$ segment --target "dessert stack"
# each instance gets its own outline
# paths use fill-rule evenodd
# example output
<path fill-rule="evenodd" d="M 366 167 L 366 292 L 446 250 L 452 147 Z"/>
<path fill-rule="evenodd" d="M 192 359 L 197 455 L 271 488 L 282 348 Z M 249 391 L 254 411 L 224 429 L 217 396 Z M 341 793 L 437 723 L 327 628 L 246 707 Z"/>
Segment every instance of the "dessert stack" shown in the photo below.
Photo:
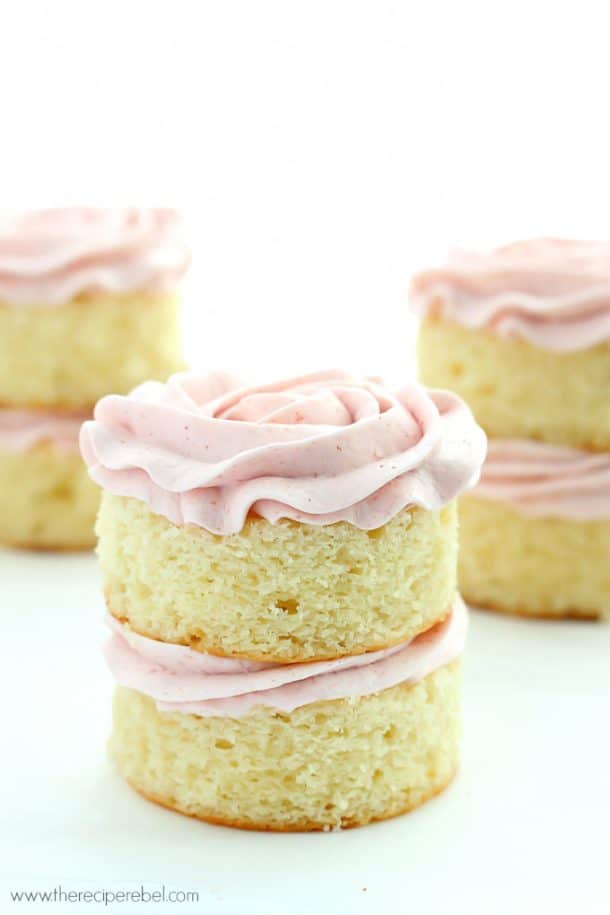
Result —
<path fill-rule="evenodd" d="M 250 388 L 229 375 L 177 374 L 165 384 L 146 383 L 125 397 L 105 396 L 81 432 L 81 447 L 92 479 L 104 489 L 97 528 L 110 634 L 105 656 L 117 683 L 110 750 L 125 779 L 142 794 L 163 805 L 209 821 L 250 829 L 319 830 L 355 826 L 408 811 L 443 789 L 457 770 L 459 751 L 460 662 L 467 618 L 456 589 L 457 536 L 455 496 L 476 482 L 485 452 L 485 437 L 457 396 L 413 385 L 394 394 L 375 381 L 334 370 Z"/>
<path fill-rule="evenodd" d="M 411 295 L 414 308 L 422 317 L 419 347 L 421 377 L 426 384 L 448 386 L 464 398 L 489 436 L 488 456 L 477 488 L 460 503 L 461 540 L 460 585 L 467 602 L 516 614 L 610 619 L 610 314 L 610 243 L 542 239 L 516 243 L 484 255 L 457 253 L 444 267 L 419 273 L 413 280 Z"/>
<path fill-rule="evenodd" d="M 0 219 L 0 542 L 14 546 L 43 549 L 90 548 L 94 542 L 94 521 L 100 497 L 88 478 L 78 451 L 78 431 L 99 397 L 110 391 L 125 393 L 148 376 L 163 379 L 183 366 L 179 338 L 177 285 L 189 262 L 175 212 L 167 210 L 101 210 L 88 208 L 47 210 L 3 215 Z"/>

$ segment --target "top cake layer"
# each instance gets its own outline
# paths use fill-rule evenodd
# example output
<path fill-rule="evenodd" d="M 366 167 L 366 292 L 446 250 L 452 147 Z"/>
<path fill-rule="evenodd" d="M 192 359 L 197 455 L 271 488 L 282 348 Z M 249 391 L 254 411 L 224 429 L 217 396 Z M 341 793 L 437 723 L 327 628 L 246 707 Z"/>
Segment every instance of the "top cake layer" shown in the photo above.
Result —
<path fill-rule="evenodd" d="M 182 237 L 178 213 L 169 209 L 137 209 L 59 208 L 19 213 L 6 213 L 0 216 L 0 303 L 12 306 L 58 306 L 82 295 L 105 293 L 124 295 L 136 290 L 159 292 L 172 290 L 189 265 L 189 254 Z"/>
<path fill-rule="evenodd" d="M 448 392 L 427 392 L 416 384 L 392 394 L 376 381 L 332 370 L 257 387 L 246 387 L 228 375 L 177 374 L 166 384 L 150 382 L 138 387 L 127 397 L 107 396 L 96 405 L 95 420 L 84 425 L 81 435 L 81 448 L 93 480 L 114 495 L 134 497 L 176 524 L 195 524 L 217 535 L 240 532 L 250 511 L 272 522 L 285 518 L 319 526 L 344 520 L 365 531 L 380 527 L 407 506 L 414 505 L 436 511 L 476 483 L 485 453 L 485 436 L 462 401 Z"/>
<path fill-rule="evenodd" d="M 572 352 L 610 342 L 610 243 L 544 239 L 534 239 L 505 246 L 484 255 L 459 251 L 451 254 L 445 266 L 421 272 L 412 279 L 411 303 L 419 314 L 441 317 L 473 329 L 488 329 L 504 337 L 517 337 L 535 346 L 557 352 Z"/>

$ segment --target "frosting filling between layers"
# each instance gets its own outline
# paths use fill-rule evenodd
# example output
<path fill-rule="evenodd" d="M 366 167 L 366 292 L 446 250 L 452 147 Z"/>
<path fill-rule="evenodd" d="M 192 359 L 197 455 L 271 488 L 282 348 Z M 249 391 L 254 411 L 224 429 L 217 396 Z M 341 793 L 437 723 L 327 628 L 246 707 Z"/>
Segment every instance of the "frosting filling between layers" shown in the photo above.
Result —
<path fill-rule="evenodd" d="M 176 374 L 168 383 L 146 382 L 126 397 L 105 396 L 95 408 L 95 420 L 82 426 L 81 449 L 92 479 L 112 494 L 139 499 L 176 524 L 195 524 L 217 535 L 240 532 L 250 511 L 272 522 L 285 518 L 317 526 L 346 521 L 366 531 L 381 526 L 410 504 L 437 511 L 476 482 L 485 452 L 485 437 L 462 400 L 447 391 L 428 391 L 415 384 L 392 395 L 376 382 L 333 370 L 259 387 L 245 387 L 228 375 Z"/>
<path fill-rule="evenodd" d="M 135 290 L 160 291 L 173 289 L 188 267 L 189 254 L 182 238 L 178 214 L 171 209 L 100 209 L 83 207 L 0 214 L 0 302 L 13 306 L 57 306 L 68 302 L 80 294 L 101 292 L 125 294 Z"/>
<path fill-rule="evenodd" d="M 199 653 L 188 647 L 157 641 L 135 633 L 111 616 L 106 617 L 113 634 L 105 647 L 106 661 L 117 683 L 153 697 L 160 711 L 177 712 L 202 716 L 241 717 L 260 705 L 284 712 L 319 701 L 366 696 L 402 683 L 415 683 L 459 656 L 463 651 L 467 626 L 467 610 L 458 595 L 446 620 L 408 642 L 379 651 L 325 661 L 290 664 L 274 664 L 220 657 Z"/>
<path fill-rule="evenodd" d="M 33 410 L 6 408 L 0 408 L 0 448 L 15 453 L 27 451 L 39 444 L 48 443 L 61 450 L 74 452 L 78 451 L 80 429 L 84 421 L 88 419 L 90 414 L 71 412 L 60 413 L 46 410 Z"/>
<path fill-rule="evenodd" d="M 410 299 L 413 309 L 420 315 L 438 316 L 473 329 L 487 329 L 503 337 L 523 339 L 535 346 L 557 352 L 572 352 L 610 342 L 610 243 L 539 239 L 509 245 L 485 255 L 457 251 L 451 254 L 445 266 L 420 272 L 412 280 Z"/>
<path fill-rule="evenodd" d="M 583 521 L 610 519 L 610 454 L 586 452 L 566 447 L 537 442 L 532 440 L 489 439 L 487 456 L 478 485 L 472 495 L 492 500 L 507 502 L 524 514 L 539 517 L 555 517 Z"/>

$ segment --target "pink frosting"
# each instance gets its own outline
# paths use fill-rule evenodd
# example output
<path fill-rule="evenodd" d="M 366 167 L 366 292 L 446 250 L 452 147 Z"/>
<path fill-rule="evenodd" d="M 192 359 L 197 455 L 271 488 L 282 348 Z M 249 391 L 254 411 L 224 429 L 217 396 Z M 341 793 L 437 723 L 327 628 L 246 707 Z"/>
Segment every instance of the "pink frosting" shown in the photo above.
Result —
<path fill-rule="evenodd" d="M 411 303 L 417 313 L 436 315 L 474 329 L 487 329 L 501 336 L 521 338 L 538 347 L 558 352 L 577 351 L 610 341 L 610 242 L 584 242 L 549 239 L 538 239 L 508 245 L 485 255 L 460 252 L 452 253 L 446 266 L 421 272 L 412 280 Z"/>
<path fill-rule="evenodd" d="M 451 501 L 460 491 L 476 484 L 485 452 L 485 436 L 462 401 L 448 392 L 429 392 L 414 384 L 393 395 L 375 381 L 331 370 L 260 387 L 244 387 L 228 375 L 177 374 L 166 384 L 149 382 L 137 388 L 127 397 L 109 396 L 97 403 L 94 421 L 83 424 L 80 446 L 93 480 L 116 495 L 138 498 L 176 524 L 194 524 L 221 535 L 240 531 L 250 510 L 274 523 L 282 517 L 319 526 L 345 520 L 362 529 L 377 529 L 409 504 L 435 510 Z"/>
<path fill-rule="evenodd" d="M 43 442 L 50 443 L 61 450 L 78 452 L 79 434 L 83 421 L 89 418 L 89 414 L 73 413 L 69 412 L 61 413 L 43 410 L 0 408 L 0 447 L 11 452 L 19 452 L 26 451 Z"/>
<path fill-rule="evenodd" d="M 178 215 L 170 209 L 121 209 L 67 208 L 0 215 L 0 302 L 15 306 L 26 305 L 53 306 L 65 303 L 82 293 L 101 291 L 118 294 L 138 289 L 161 290 L 173 288 L 188 267 L 189 255 L 181 235 Z"/>
<path fill-rule="evenodd" d="M 527 440 L 491 439 L 488 444 L 488 454 L 475 495 L 489 499 L 507 502 L 527 515 L 543 517 L 561 517 L 584 521 L 610 518 L 610 454 L 594 453 Z"/>
<path fill-rule="evenodd" d="M 187 647 L 160 642 L 135 634 L 112 617 L 107 618 L 113 634 L 106 646 L 105 655 L 110 669 L 117 682 L 152 697 L 160 710 L 208 716 L 240 717 L 260 705 L 286 712 L 317 701 L 368 695 L 401 683 L 415 683 L 459 656 L 463 651 L 467 625 L 467 611 L 460 598 L 456 598 L 450 615 L 444 622 L 410 641 L 384 650 L 327 661 L 290 664 L 266 664 L 201 654 Z"/>

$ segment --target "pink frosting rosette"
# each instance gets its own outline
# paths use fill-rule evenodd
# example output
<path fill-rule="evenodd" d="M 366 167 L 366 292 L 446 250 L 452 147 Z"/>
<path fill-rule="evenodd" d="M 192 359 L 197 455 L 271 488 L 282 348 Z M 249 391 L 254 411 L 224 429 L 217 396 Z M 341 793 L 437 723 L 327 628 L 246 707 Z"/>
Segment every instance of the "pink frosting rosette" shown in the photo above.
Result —
<path fill-rule="evenodd" d="M 58 306 L 81 294 L 100 292 L 120 294 L 138 290 L 160 291 L 173 288 L 185 272 L 190 258 L 182 236 L 180 220 L 177 213 L 170 209 L 105 209 L 80 207 L 0 214 L 0 303 L 12 306 Z"/>
<path fill-rule="evenodd" d="M 380 527 L 408 505 L 437 510 L 476 483 L 485 454 L 487 440 L 462 400 L 447 391 L 429 391 L 413 383 L 396 393 L 386 390 L 379 382 L 340 371 L 327 371 L 260 386 L 245 386 L 231 375 L 186 373 L 173 376 L 166 384 L 147 382 L 127 396 L 105 396 L 96 406 L 94 420 L 84 424 L 81 434 L 81 449 L 93 480 L 113 494 L 139 499 L 176 524 L 194 524 L 220 535 L 238 532 L 251 512 L 274 523 L 283 517 L 318 526 L 344 520 L 364 530 Z"/>
<path fill-rule="evenodd" d="M 520 338 L 535 346 L 557 352 L 575 351 L 610 342 L 610 243 L 544 239 L 535 239 L 505 246 L 484 255 L 459 251 L 451 254 L 446 265 L 418 273 L 412 280 L 410 298 L 413 309 L 420 315 L 437 316 L 473 329 L 486 329 L 506 338 Z"/>

